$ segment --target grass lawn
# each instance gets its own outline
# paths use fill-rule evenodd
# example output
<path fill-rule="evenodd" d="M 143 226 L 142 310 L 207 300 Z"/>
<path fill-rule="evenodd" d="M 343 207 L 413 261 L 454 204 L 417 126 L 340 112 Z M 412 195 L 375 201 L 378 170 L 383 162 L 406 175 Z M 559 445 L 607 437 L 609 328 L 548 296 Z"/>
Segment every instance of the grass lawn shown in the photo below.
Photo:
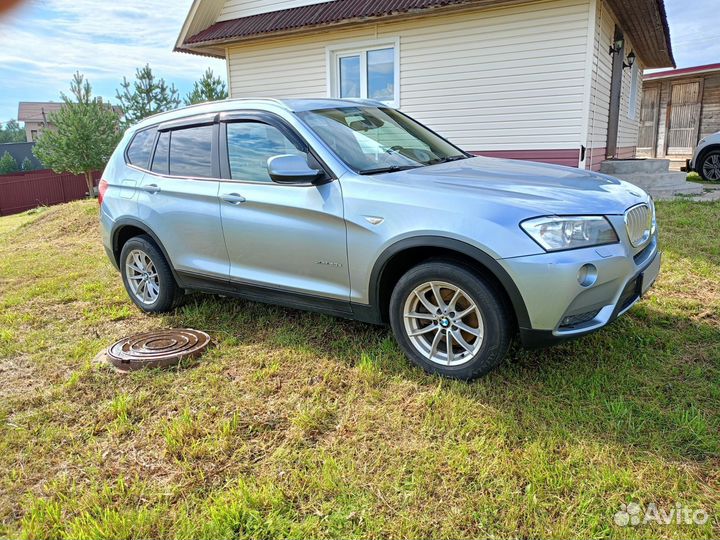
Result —
<path fill-rule="evenodd" d="M 610 327 L 590 337 L 540 352 L 513 348 L 507 362 L 488 377 L 467 385 L 426 375 L 403 358 L 388 329 L 242 301 L 197 295 L 173 315 L 148 317 L 135 310 L 101 249 L 95 201 L 84 201 L 0 219 L 0 537 L 57 538 L 268 538 L 385 537 L 400 538 L 533 537 L 711 538 L 720 536 L 720 203 L 671 202 L 657 204 L 665 259 L 662 276 L 648 297 Z M 91 361 L 102 348 L 130 333 L 175 325 L 207 330 L 218 345 L 200 361 L 169 371 L 145 371 L 123 376 Z M 651 523 L 622 528 L 612 522 L 622 504 L 634 502 L 669 512 L 678 504 L 710 514 L 705 525 Z"/>

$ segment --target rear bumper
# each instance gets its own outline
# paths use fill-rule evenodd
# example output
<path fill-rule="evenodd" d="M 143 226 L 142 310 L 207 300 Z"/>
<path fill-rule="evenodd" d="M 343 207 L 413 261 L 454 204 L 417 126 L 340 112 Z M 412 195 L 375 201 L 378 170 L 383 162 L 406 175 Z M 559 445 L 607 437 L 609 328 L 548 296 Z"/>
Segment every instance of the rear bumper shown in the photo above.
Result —
<path fill-rule="evenodd" d="M 658 250 L 657 237 L 654 237 L 645 249 L 633 256 L 621 244 L 595 249 L 580 250 L 553 255 L 549 254 L 503 261 L 521 292 L 530 316 L 530 325 L 519 328 L 522 344 L 529 347 L 543 346 L 587 335 L 604 327 L 629 310 L 655 282 L 660 270 L 661 254 Z M 577 274 L 580 267 L 589 263 L 597 267 L 597 280 L 591 287 L 583 287 L 578 283 Z"/>

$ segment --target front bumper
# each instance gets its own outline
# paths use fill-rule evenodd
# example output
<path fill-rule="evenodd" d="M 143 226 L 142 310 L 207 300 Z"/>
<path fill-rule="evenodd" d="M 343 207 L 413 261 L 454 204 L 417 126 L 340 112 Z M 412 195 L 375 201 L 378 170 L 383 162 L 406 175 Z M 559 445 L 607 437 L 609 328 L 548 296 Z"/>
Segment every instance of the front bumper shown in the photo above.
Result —
<path fill-rule="evenodd" d="M 644 248 L 635 254 L 629 246 L 621 244 L 509 259 L 500 261 L 518 286 L 528 311 L 529 325 L 520 328 L 521 342 L 526 346 L 541 346 L 586 335 L 602 328 L 629 310 L 654 283 L 660 271 L 661 255 L 658 249 L 657 235 Z M 591 286 L 582 286 L 578 281 L 578 272 L 584 264 L 592 264 L 597 270 L 597 279 Z"/>

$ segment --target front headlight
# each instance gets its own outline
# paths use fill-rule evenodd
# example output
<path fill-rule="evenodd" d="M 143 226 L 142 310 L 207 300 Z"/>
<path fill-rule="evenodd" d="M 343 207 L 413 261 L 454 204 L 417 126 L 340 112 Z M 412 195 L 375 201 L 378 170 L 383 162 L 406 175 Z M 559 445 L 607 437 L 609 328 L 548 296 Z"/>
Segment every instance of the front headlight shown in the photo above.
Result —
<path fill-rule="evenodd" d="M 542 247 L 547 251 L 559 251 L 615 243 L 619 241 L 618 237 L 613 227 L 605 217 L 599 216 L 571 216 L 567 217 L 553 216 L 547 216 L 524 221 L 520 225 L 525 232 Z"/>

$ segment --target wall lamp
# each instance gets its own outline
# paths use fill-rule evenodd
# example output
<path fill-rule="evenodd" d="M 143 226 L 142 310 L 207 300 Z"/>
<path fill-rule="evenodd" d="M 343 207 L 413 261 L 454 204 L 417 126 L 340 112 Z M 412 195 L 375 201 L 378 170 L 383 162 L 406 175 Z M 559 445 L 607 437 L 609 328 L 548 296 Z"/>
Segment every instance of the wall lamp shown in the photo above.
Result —
<path fill-rule="evenodd" d="M 623 50 L 624 46 L 624 39 L 621 38 L 614 41 L 609 47 L 609 54 L 612 55 L 619 53 Z"/>
<path fill-rule="evenodd" d="M 627 62 L 623 62 L 623 68 L 629 68 L 631 69 L 635 63 L 636 59 L 636 54 L 632 50 L 627 57 Z"/>

